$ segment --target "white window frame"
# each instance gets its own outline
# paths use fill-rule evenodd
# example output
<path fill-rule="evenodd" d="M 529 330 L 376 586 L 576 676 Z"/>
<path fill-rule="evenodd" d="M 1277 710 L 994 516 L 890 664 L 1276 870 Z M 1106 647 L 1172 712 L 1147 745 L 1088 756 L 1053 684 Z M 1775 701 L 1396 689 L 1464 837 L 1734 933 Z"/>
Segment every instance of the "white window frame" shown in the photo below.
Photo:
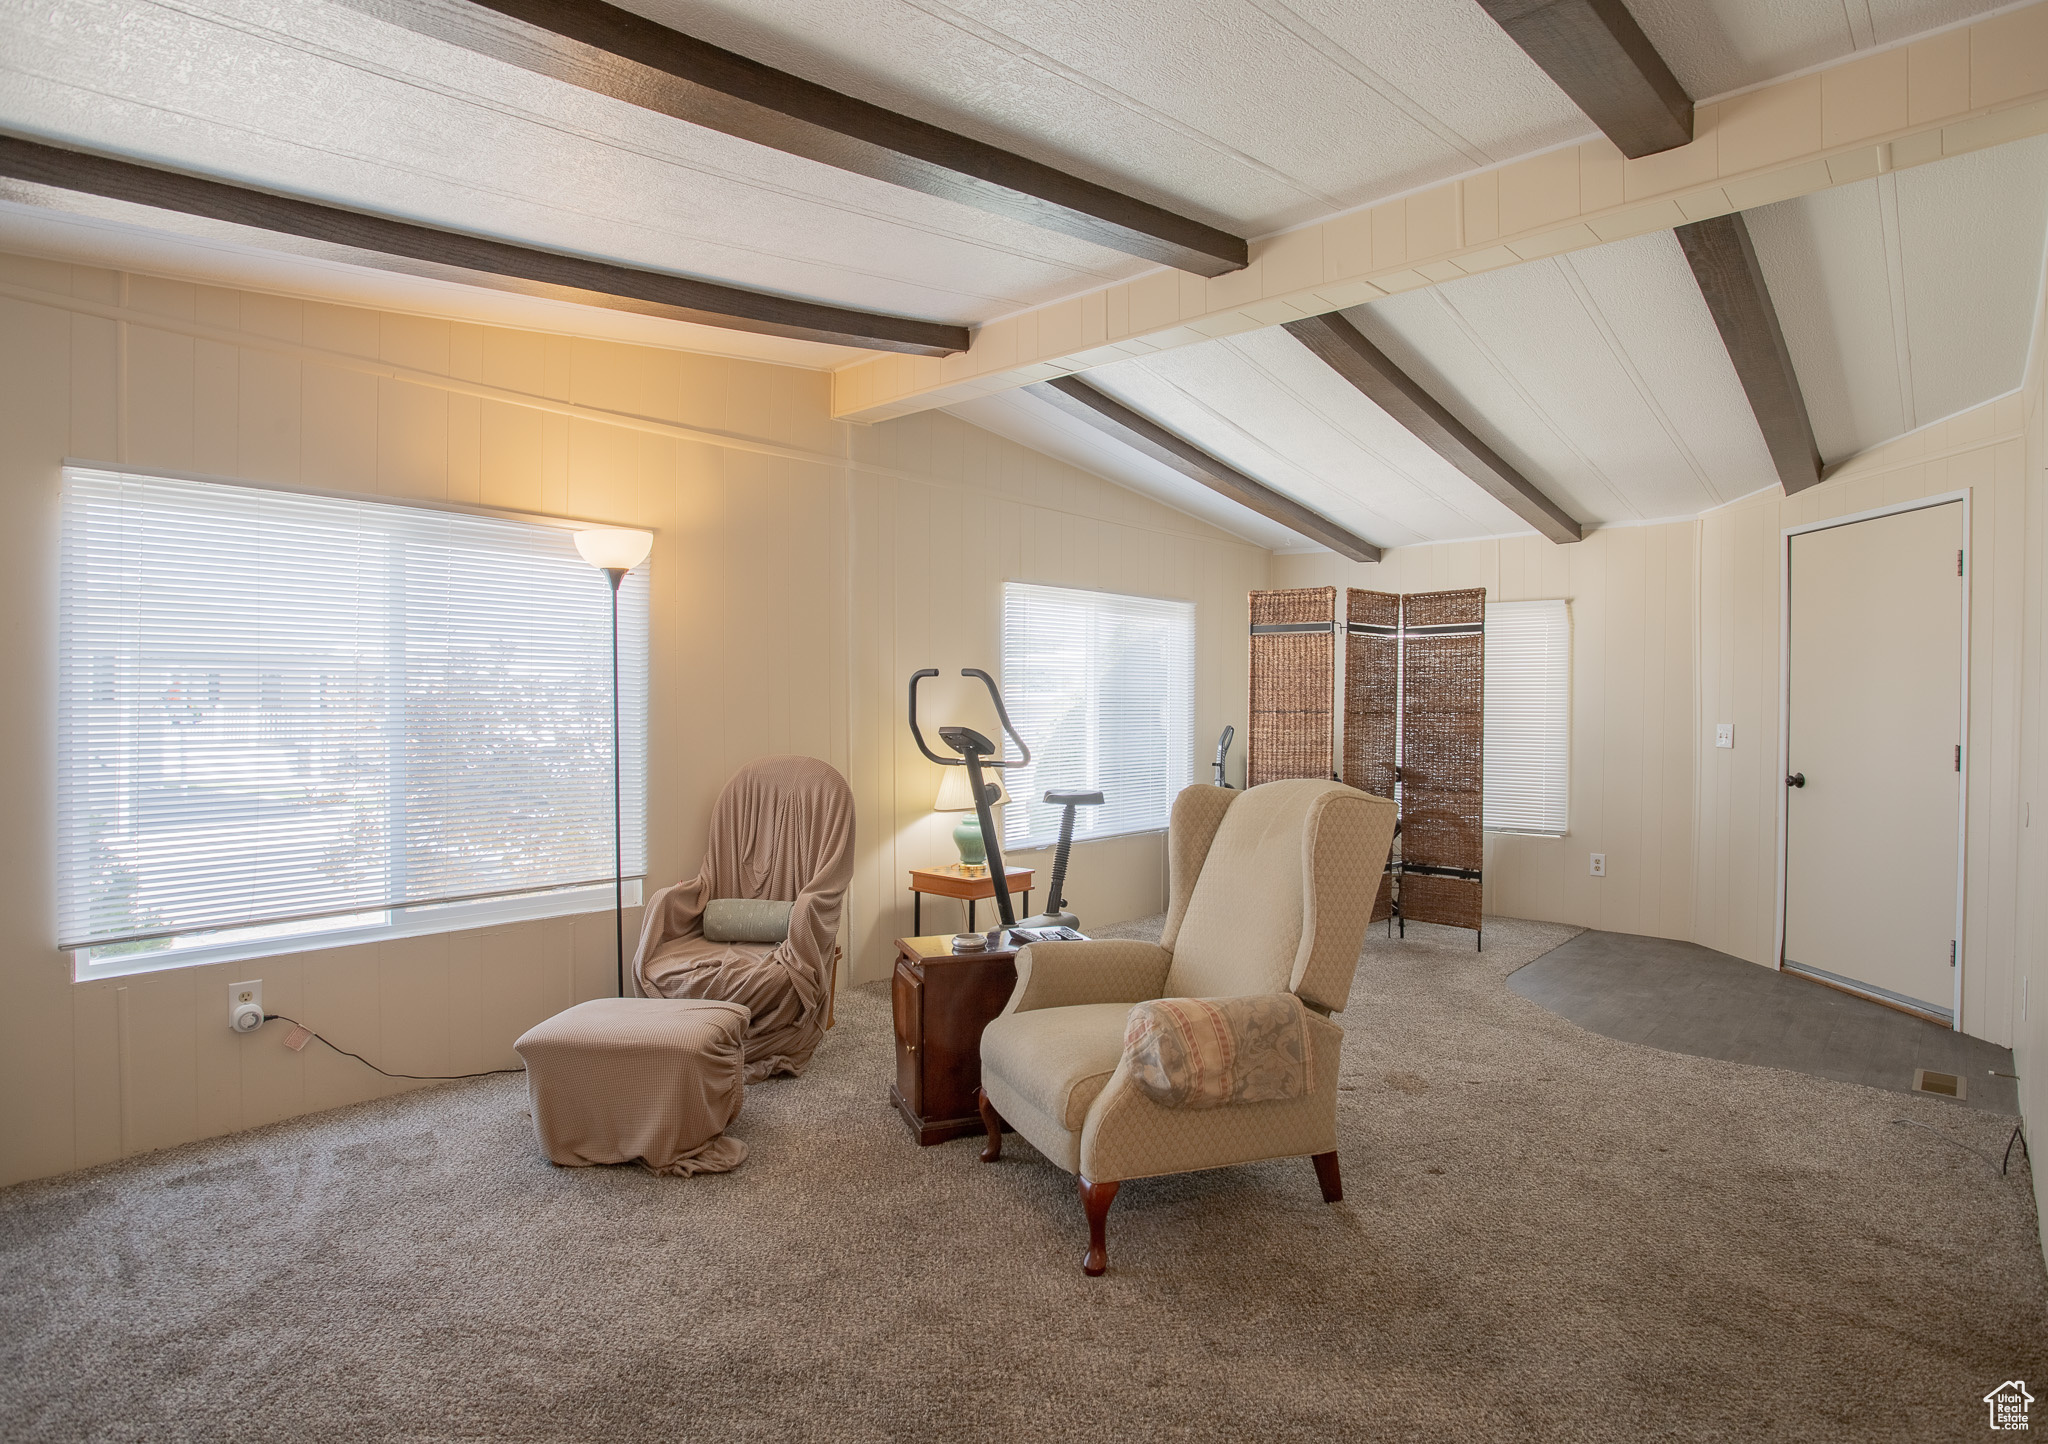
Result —
<path fill-rule="evenodd" d="M 1502 826 L 1489 818 L 1482 823 L 1484 832 L 1502 835 L 1560 838 L 1570 834 L 1572 751 L 1573 636 L 1570 605 L 1567 599 L 1535 599 L 1515 601 L 1490 601 L 1486 604 L 1488 657 L 1486 671 L 1487 701 L 1484 724 L 1490 731 L 1495 721 L 1494 688 L 1498 674 L 1493 653 L 1496 643 L 1496 619 L 1506 620 L 1504 614 L 1536 615 L 1547 612 L 1563 632 L 1563 673 L 1557 681 L 1560 696 L 1555 699 L 1560 778 L 1557 826 Z M 1497 754 L 1490 747 L 1483 761 L 1484 781 L 1483 806 L 1496 795 Z"/>
<path fill-rule="evenodd" d="M 615 906 L 612 883 L 603 882 L 445 903 L 424 903 L 293 923 L 176 935 L 159 951 L 94 956 L 95 948 L 70 949 L 74 981 L 120 977 L 195 966 L 314 951 L 547 918 L 604 912 Z M 63 474 L 82 471 L 174 480 L 492 518 L 574 532 L 591 523 L 516 510 L 256 481 L 175 470 L 65 458 Z M 644 875 L 628 874 L 623 883 L 623 905 L 633 907 L 642 903 Z M 649 726 L 639 727 L 642 748 L 641 775 L 645 777 Z"/>
<path fill-rule="evenodd" d="M 1163 833 L 1168 828 L 1174 796 L 1193 779 L 1200 619 L 1197 604 L 1190 600 L 1010 579 L 1005 582 L 1001 618 L 1003 683 L 1007 707 L 1025 739 L 1037 754 L 1040 745 L 1032 733 L 1030 700 L 1020 695 L 1009 645 L 1010 604 L 1016 588 L 1112 601 L 1147 603 L 1173 608 L 1186 621 L 1186 735 L 1170 739 L 1162 814 L 1134 825 L 1097 822 L 1095 817 L 1108 809 L 1077 808 L 1075 842 Z M 1027 774 L 1033 779 L 1026 785 L 1019 770 L 1004 773 L 1004 786 L 1014 800 L 1004 809 L 1002 845 L 1006 851 L 1037 851 L 1052 847 L 1057 842 L 1057 822 L 1047 830 L 1019 835 L 1012 830 L 1011 813 L 1027 794 L 1039 797 L 1048 787 L 1099 788 L 1113 804 L 1117 780 L 1095 768 L 1089 777 L 1055 781 L 1041 780 L 1035 762 Z"/>

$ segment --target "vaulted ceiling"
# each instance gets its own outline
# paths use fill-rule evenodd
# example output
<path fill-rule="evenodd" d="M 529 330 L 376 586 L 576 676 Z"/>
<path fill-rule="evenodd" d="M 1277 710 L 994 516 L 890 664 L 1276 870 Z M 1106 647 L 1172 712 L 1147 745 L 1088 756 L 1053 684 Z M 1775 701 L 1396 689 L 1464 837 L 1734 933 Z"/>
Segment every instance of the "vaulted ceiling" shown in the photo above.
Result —
<path fill-rule="evenodd" d="M 1154 270 L 1141 256 L 696 125 L 393 23 L 405 0 L 0 0 L 0 133 L 535 248 L 833 305 L 970 326 Z M 1596 134 L 1591 121 L 1474 0 L 745 0 L 626 0 L 626 10 L 819 85 L 1005 150 L 1239 237 L 1257 238 Z M 1348 310 L 1344 318 L 1505 461 L 1584 525 L 1685 517 L 1778 481 L 1743 387 L 1673 233 L 1658 232 L 1419 289 Z M 1746 213 L 1823 459 L 1834 460 L 2017 386 L 2048 233 L 2048 140 L 2034 138 L 1836 187 Z M 1254 479 L 1380 546 L 1517 533 L 1529 525 L 1277 327 L 1093 368 L 1089 384 Z M 0 179 L 0 247 L 374 304 L 834 369 L 869 354 L 847 346 L 579 305 L 542 287 L 20 180 Z M 1644 33 L 1697 101 L 1985 15 L 1992 0 L 1627 0 Z M 1312 542 L 1092 428 L 1016 389 L 954 406 L 955 413 L 1277 548 Z"/>

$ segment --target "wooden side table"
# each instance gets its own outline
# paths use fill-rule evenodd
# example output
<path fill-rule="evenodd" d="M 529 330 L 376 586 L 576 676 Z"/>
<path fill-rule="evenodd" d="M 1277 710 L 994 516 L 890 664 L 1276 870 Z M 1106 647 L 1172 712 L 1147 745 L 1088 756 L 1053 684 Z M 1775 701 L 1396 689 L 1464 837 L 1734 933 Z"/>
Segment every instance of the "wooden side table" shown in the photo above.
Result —
<path fill-rule="evenodd" d="M 967 904 L 967 932 L 975 931 L 975 904 L 977 900 L 993 899 L 995 895 L 994 881 L 984 870 L 978 875 L 968 875 L 960 864 L 951 864 L 937 868 L 915 868 L 908 870 L 914 905 L 913 931 L 922 935 L 921 903 L 924 894 L 965 900 Z M 1025 901 L 1019 920 L 1030 915 L 1030 897 L 1034 875 L 1033 870 L 1025 868 L 1006 868 L 1008 891 L 1013 894 L 1022 893 Z"/>
<path fill-rule="evenodd" d="M 889 1097 L 921 1146 L 984 1132 L 976 1098 L 981 1079 L 979 1043 L 983 1028 L 1003 1010 L 1014 988 L 1016 947 L 961 955 L 951 952 L 951 935 L 898 939 L 892 990 L 897 1069 Z"/>

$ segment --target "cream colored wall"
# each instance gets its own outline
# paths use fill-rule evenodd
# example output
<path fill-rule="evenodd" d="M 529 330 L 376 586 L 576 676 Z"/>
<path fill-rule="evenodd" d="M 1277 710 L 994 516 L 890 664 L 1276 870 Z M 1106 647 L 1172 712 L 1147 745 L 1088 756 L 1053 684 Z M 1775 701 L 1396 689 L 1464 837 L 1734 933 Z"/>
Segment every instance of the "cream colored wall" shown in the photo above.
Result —
<path fill-rule="evenodd" d="M 2018 685 L 2019 753 L 2015 940 L 2012 985 L 2017 997 L 2013 1011 L 2012 1044 L 2021 1106 L 2033 1145 L 2040 1148 L 2048 1118 L 2048 815 L 2042 812 L 2048 805 L 2048 308 L 2038 315 L 2026 381 L 2022 391 L 2024 480 L 2020 518 L 2007 517 L 2007 526 L 2021 535 L 2025 577 L 2021 608 Z M 2034 1153 L 2032 1172 L 2045 1251 L 2048 1242 L 2048 1151 Z"/>
<path fill-rule="evenodd" d="M 1600 530 L 1570 547 L 1533 537 L 1397 549 L 1376 564 L 1355 564 L 1330 555 L 1277 555 L 1273 586 L 1337 585 L 1405 592 L 1484 586 L 1491 601 L 1566 598 L 1570 603 L 1573 660 L 1569 834 L 1559 839 L 1488 833 L 1485 860 L 1486 911 L 1630 933 L 1687 939 L 1693 930 L 1693 755 L 1696 745 L 1693 671 L 1696 526 L 1691 523 Z M 1589 854 L 1606 853 L 1607 876 L 1590 876 Z"/>
<path fill-rule="evenodd" d="M 0 1156 L 0 1185 L 379 1095 L 402 1088 L 318 1047 L 286 1053 L 275 1028 L 241 1039 L 224 1026 L 227 983 L 260 976 L 269 1010 L 294 1014 L 396 1072 L 457 1072 L 516 1063 L 510 1042 L 535 1020 L 612 987 L 611 918 L 586 915 L 74 984 L 68 958 L 51 948 L 56 544 L 59 464 L 65 456 L 408 498 L 438 499 L 653 527 L 650 867 L 656 883 L 695 869 L 712 799 L 735 766 L 785 750 L 822 756 L 847 772 L 856 792 L 862 850 L 850 903 L 849 968 L 856 980 L 883 976 L 910 915 L 901 870 L 950 856 L 949 819 L 930 814 L 937 776 L 904 736 L 902 687 L 917 665 L 999 667 L 995 630 L 1000 580 L 1015 577 L 1194 598 L 1202 621 L 1201 731 L 1243 716 L 1244 592 L 1263 583 L 1266 553 L 1085 474 L 942 415 L 859 430 L 828 418 L 829 377 L 787 368 L 330 306 L 0 255 L 0 482 L 11 524 L 0 531 L 0 740 Z M 1163 904 L 1164 840 L 1156 834 L 1077 849 L 1073 894 L 1099 923 L 1155 911 Z"/>
<path fill-rule="evenodd" d="M 1963 1025 L 1968 1033 L 2009 1044 L 2014 988 L 2020 721 L 2018 703 L 2025 566 L 2026 511 L 2022 399 L 2014 394 L 1855 457 L 1826 482 L 1790 498 L 1771 490 L 1704 515 L 1700 525 L 1700 732 L 1710 740 L 1715 723 L 1733 721 L 1738 745 L 1733 750 L 1703 749 L 1698 779 L 1697 942 L 1740 957 L 1771 965 L 1777 910 L 1776 812 L 1783 783 L 1777 756 L 1780 700 L 1780 568 L 1782 529 L 1956 490 L 1971 492 L 1971 687 Z"/>

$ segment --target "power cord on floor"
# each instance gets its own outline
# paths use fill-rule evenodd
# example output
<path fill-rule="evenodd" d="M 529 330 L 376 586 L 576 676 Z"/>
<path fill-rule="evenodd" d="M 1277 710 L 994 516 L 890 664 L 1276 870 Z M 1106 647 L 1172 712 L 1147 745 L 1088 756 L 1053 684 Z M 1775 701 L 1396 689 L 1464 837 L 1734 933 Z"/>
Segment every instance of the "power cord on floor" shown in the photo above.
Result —
<path fill-rule="evenodd" d="M 416 1075 L 388 1072 L 360 1055 L 340 1047 L 297 1020 L 281 1014 L 264 1014 L 264 1021 L 285 1021 L 305 1031 L 311 1040 L 317 1040 L 336 1052 L 362 1063 L 381 1075 L 389 1078 L 414 1081 L 452 1081 L 511 1073 L 523 1073 L 525 1068 L 506 1068 L 454 1075 Z"/>
<path fill-rule="evenodd" d="M 2002 1176 L 2006 1173 L 2010 1160 L 2014 1143 L 2017 1142 L 2020 1148 L 2022 1157 L 2031 1167 L 2031 1161 L 2027 1143 L 2023 1134 L 2023 1123 L 2016 1125 L 2006 1147 L 2000 1171 Z"/>

